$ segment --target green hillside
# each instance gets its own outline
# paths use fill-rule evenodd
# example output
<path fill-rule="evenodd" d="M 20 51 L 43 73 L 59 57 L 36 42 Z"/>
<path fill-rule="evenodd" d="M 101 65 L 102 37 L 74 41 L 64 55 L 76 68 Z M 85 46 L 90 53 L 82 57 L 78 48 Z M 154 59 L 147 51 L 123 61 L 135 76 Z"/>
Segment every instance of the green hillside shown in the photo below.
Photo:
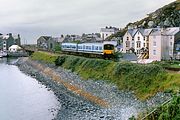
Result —
<path fill-rule="evenodd" d="M 169 4 L 157 10 L 156 11 L 149 14 L 148 15 L 148 16 L 143 19 L 132 23 L 128 23 L 124 29 L 120 30 L 120 32 L 109 37 L 108 39 L 110 39 L 114 37 L 122 37 L 128 28 L 128 27 L 131 28 L 137 28 L 135 27 L 142 28 L 153 28 L 158 26 L 163 27 L 180 27 L 180 0 L 176 0 L 176 1 Z"/>

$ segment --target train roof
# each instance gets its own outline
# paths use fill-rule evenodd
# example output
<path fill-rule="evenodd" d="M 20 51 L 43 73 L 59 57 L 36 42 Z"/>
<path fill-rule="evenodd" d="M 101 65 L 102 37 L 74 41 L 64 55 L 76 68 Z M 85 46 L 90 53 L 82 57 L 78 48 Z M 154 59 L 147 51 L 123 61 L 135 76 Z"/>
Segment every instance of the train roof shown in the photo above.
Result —
<path fill-rule="evenodd" d="M 77 45 L 77 43 L 62 43 L 62 45 Z"/>

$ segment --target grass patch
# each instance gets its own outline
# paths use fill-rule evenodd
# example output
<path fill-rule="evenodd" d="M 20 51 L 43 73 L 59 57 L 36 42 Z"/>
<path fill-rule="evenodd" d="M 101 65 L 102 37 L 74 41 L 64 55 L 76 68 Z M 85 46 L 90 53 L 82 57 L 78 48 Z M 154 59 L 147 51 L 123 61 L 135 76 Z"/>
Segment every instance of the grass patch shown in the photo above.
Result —
<path fill-rule="evenodd" d="M 180 96 L 174 96 L 172 100 L 168 103 L 164 105 L 158 107 L 154 112 L 147 116 L 144 120 L 153 120 L 151 119 L 156 120 L 179 120 L 180 118 Z M 139 118 L 137 120 L 142 120 L 141 119 L 141 116 L 139 116 Z M 130 119 L 136 120 L 135 118 L 133 117 Z"/>
<path fill-rule="evenodd" d="M 180 74 L 166 72 L 162 66 L 163 65 L 155 64 L 150 64 L 146 65 L 136 64 L 128 62 L 115 62 L 108 60 L 87 58 L 76 56 L 70 56 L 60 55 L 62 56 L 48 54 L 48 53 L 41 52 L 37 52 L 32 55 L 32 59 L 35 60 L 40 60 L 44 61 L 48 63 L 53 63 L 66 69 L 70 69 L 72 72 L 76 72 L 77 73 L 85 80 L 91 79 L 98 80 L 103 80 L 109 83 L 115 84 L 119 89 L 123 90 L 134 91 L 137 97 L 143 100 L 147 99 L 155 94 L 160 91 L 169 91 L 178 92 L 180 87 Z"/>
<path fill-rule="evenodd" d="M 42 61 L 46 63 L 54 64 L 56 60 L 58 57 L 58 55 L 57 54 L 53 54 L 46 52 L 36 52 L 32 54 L 31 59 L 34 60 L 38 60 Z"/>

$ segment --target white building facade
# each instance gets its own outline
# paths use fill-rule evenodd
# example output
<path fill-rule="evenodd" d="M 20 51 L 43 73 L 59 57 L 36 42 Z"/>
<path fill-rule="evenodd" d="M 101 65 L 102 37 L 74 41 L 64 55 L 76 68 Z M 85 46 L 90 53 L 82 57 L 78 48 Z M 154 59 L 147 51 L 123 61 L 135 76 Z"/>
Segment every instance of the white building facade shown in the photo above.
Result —
<path fill-rule="evenodd" d="M 175 59 L 177 52 L 175 46 L 179 46 L 178 45 L 174 43 L 178 43 L 180 40 L 180 28 L 178 27 L 174 27 L 172 28 L 168 28 L 164 29 L 164 28 L 155 29 L 152 34 L 151 34 L 149 38 L 150 38 L 149 55 L 149 59 L 156 60 L 156 61 L 167 60 Z"/>
<path fill-rule="evenodd" d="M 105 28 L 101 28 L 100 33 L 101 38 L 104 40 L 108 37 L 112 35 L 113 34 L 117 33 L 119 29 L 114 27 L 107 27 Z"/>
<path fill-rule="evenodd" d="M 123 48 L 124 46 L 123 51 L 125 53 L 132 52 L 136 53 L 137 56 L 140 56 L 142 52 L 142 49 L 144 49 L 144 50 L 149 48 L 149 34 L 151 33 L 152 29 L 132 29 L 128 30 L 125 34 L 123 38 Z"/>
<path fill-rule="evenodd" d="M 180 45 L 180 28 L 178 27 L 174 27 L 170 28 L 162 28 L 144 29 L 131 29 L 126 32 L 123 38 L 123 53 L 125 53 L 134 52 L 138 57 L 142 55 L 144 52 L 145 49 L 147 53 L 148 51 L 148 58 L 155 61 L 167 60 L 174 59 L 176 54 L 177 55 L 180 54 L 180 49 L 178 48 Z"/>

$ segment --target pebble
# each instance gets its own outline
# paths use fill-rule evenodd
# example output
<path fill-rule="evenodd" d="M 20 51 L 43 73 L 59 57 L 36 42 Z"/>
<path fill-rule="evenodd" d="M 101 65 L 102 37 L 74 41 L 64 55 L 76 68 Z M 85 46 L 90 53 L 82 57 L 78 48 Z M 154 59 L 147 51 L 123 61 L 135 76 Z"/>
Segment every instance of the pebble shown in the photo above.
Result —
<path fill-rule="evenodd" d="M 56 95 L 61 107 L 57 110 L 55 109 L 47 109 L 50 111 L 54 114 L 56 120 L 91 120 L 95 119 L 116 120 L 126 120 L 133 115 L 137 116 L 138 112 L 140 112 L 147 109 L 158 105 L 162 103 L 171 97 L 169 94 L 159 93 L 157 95 L 150 99 L 144 102 L 139 101 L 133 94 L 134 92 L 119 91 L 116 86 L 107 84 L 106 82 L 102 81 L 96 81 L 92 80 L 84 81 L 79 77 L 77 73 L 72 73 L 71 70 L 66 70 L 60 67 L 58 67 L 58 68 L 53 65 L 45 65 L 43 66 L 50 67 L 61 77 L 62 81 L 63 80 L 79 87 L 103 99 L 108 101 L 111 105 L 111 108 L 102 108 L 90 103 L 79 96 L 76 95 L 70 92 L 62 85 L 53 81 L 47 76 L 41 73 L 41 71 L 36 71 L 31 64 L 32 61 L 23 61 L 22 57 L 16 64 L 19 68 L 23 72 L 36 78 L 41 84 L 45 85 L 48 91 L 53 91 L 55 95 Z M 52 112 L 57 111 L 58 111 L 58 114 L 56 115 Z M 36 60 L 36 63 L 40 64 L 44 64 L 41 62 L 37 62 Z"/>

